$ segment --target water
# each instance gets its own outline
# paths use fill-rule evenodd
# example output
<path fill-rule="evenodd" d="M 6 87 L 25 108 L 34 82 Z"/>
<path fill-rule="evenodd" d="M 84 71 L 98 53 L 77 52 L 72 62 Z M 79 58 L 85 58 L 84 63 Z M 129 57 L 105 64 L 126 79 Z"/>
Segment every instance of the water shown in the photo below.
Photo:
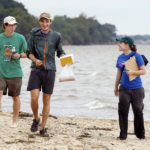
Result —
<path fill-rule="evenodd" d="M 118 114 L 117 110 L 118 104 L 118 97 L 114 97 L 114 84 L 115 80 L 116 70 L 115 66 L 117 58 L 121 53 L 118 49 L 118 46 L 112 45 L 98 45 L 94 46 L 63 46 L 67 54 L 73 54 L 75 59 L 75 63 L 73 68 L 76 77 L 76 81 L 60 82 L 58 80 L 58 76 L 62 69 L 58 58 L 56 58 L 57 70 L 57 74 L 54 91 L 53 95 L 51 99 L 51 114 L 58 116 L 66 116 L 70 117 L 74 116 L 79 117 L 100 118 L 108 119 L 118 119 Z M 22 105 L 21 106 L 21 111 L 31 112 L 30 103 L 30 92 L 27 92 L 26 89 L 30 72 L 30 65 L 31 61 L 27 59 L 22 60 L 22 65 L 24 74 L 21 98 Z M 149 101 L 150 93 L 150 87 L 149 89 L 150 81 L 150 73 L 149 68 L 150 62 L 147 67 L 147 74 L 144 76 L 142 76 L 143 83 L 145 90 L 146 94 L 144 101 L 145 107 L 144 112 L 145 120 L 150 120 L 150 99 Z M 4 96 L 2 101 L 3 103 L 3 111 L 12 111 L 12 101 L 10 97 Z M 150 45 L 138 45 L 138 52 L 145 55 L 150 61 Z M 42 111 L 42 93 L 39 99 L 39 113 L 43 112 Z M 130 110 L 129 119 L 133 120 L 133 115 L 132 110 Z"/>

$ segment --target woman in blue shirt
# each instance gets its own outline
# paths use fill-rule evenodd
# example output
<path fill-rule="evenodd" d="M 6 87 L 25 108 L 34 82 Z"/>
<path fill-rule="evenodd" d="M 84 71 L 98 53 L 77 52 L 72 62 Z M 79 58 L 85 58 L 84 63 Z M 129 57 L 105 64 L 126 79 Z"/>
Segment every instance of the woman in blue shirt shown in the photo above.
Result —
<path fill-rule="evenodd" d="M 136 137 L 140 139 L 144 139 L 145 137 L 144 121 L 143 114 L 143 110 L 144 106 L 143 101 L 145 94 L 144 95 L 144 90 L 140 76 L 141 75 L 145 75 L 146 71 L 144 63 L 142 56 L 138 53 L 136 52 L 137 50 L 135 45 L 133 39 L 127 36 L 124 37 L 115 39 L 118 41 L 119 50 L 123 52 L 118 58 L 116 66 L 117 67 L 117 71 L 114 92 L 116 96 L 119 96 L 118 112 L 119 116 L 120 134 L 118 138 L 121 140 L 125 140 L 127 138 L 128 122 L 128 116 L 130 104 L 132 105 L 132 107 L 134 115 L 134 130 Z M 137 71 L 130 70 L 126 70 L 126 67 L 121 64 L 125 62 L 133 55 L 135 56 L 136 62 L 138 66 L 139 70 Z M 130 82 L 129 77 L 130 76 L 133 75 L 138 76 Z"/>

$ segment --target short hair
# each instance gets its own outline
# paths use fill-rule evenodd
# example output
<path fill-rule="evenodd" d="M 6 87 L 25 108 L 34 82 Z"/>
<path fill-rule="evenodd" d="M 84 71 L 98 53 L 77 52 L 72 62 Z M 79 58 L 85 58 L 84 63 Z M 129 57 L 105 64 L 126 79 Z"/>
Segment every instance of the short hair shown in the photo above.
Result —
<path fill-rule="evenodd" d="M 8 23 L 3 23 L 3 27 L 5 30 L 5 26 L 8 26 Z"/>

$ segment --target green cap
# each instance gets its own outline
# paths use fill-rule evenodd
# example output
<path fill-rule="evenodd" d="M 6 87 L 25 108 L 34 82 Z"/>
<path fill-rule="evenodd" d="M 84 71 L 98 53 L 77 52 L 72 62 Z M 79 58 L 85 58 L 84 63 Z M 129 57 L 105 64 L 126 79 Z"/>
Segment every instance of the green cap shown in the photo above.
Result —
<path fill-rule="evenodd" d="M 116 38 L 116 41 L 127 43 L 128 43 L 131 48 L 134 44 L 134 43 L 133 39 L 127 36 L 119 38 Z"/>

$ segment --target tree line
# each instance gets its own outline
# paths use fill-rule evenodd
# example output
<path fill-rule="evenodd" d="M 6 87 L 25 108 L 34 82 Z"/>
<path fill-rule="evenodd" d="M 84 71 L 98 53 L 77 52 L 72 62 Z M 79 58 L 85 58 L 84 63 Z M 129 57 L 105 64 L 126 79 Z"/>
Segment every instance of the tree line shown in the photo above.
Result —
<path fill-rule="evenodd" d="M 64 45 L 65 44 L 81 45 L 90 44 L 98 44 L 113 43 L 114 39 L 116 36 L 116 29 L 115 25 L 107 23 L 106 24 L 102 24 L 98 22 L 95 18 L 96 17 L 87 17 L 86 15 L 82 14 L 75 18 L 71 18 L 66 16 L 55 16 L 53 20 L 52 27 L 55 30 L 61 33 L 62 35 Z M 18 28 L 17 26 L 16 32 L 18 32 L 22 34 L 27 38 L 29 37 L 30 31 L 33 27 L 39 26 L 38 22 L 38 18 L 28 13 L 28 11 L 24 6 L 22 3 L 17 2 L 13 0 L 0 0 L 0 20 L 1 24 L 0 29 L 0 33 L 4 31 L 2 27 L 3 18 L 10 15 L 15 17 L 19 23 Z"/>
<path fill-rule="evenodd" d="M 59 32 L 63 35 L 64 43 L 69 44 L 73 44 L 77 45 L 84 44 L 95 44 L 108 43 L 112 43 L 114 38 L 116 35 L 116 28 L 114 25 L 110 24 L 105 24 L 103 25 L 98 22 L 94 17 L 86 17 L 86 15 L 82 14 L 78 17 L 74 18 L 70 18 L 66 16 L 55 16 L 52 24 L 52 28 Z"/>

